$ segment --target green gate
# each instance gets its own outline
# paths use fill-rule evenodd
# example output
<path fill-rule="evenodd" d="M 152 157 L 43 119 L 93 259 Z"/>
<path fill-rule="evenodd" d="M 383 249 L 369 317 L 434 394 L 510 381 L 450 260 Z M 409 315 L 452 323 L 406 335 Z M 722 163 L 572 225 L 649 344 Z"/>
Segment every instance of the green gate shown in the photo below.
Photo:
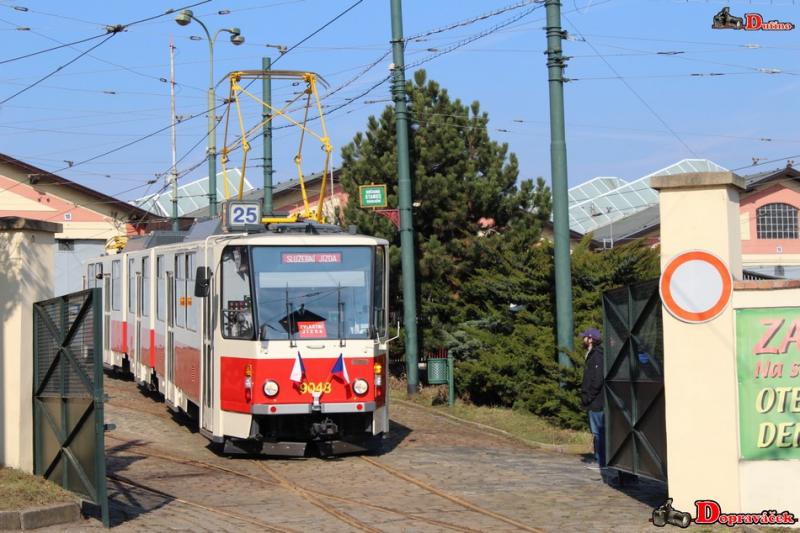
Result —
<path fill-rule="evenodd" d="M 34 392 L 34 472 L 77 494 L 100 507 L 104 525 L 109 526 L 105 464 L 104 437 L 101 289 L 93 288 L 33 304 L 34 326 Z"/>
<path fill-rule="evenodd" d="M 661 301 L 658 288 L 658 280 L 650 280 L 605 292 L 603 296 L 604 349 L 605 357 L 605 418 L 606 456 L 608 466 L 618 470 L 666 482 L 667 475 L 666 435 L 663 372 L 663 335 Z"/>

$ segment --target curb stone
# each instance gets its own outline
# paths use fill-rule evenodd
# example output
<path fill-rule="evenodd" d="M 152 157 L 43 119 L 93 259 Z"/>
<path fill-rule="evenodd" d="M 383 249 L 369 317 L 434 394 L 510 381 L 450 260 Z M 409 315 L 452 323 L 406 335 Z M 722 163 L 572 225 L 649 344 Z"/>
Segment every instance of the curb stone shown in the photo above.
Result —
<path fill-rule="evenodd" d="M 49 526 L 69 523 L 77 521 L 81 519 L 80 506 L 79 502 L 69 502 L 43 507 L 34 508 L 18 511 L 8 511 L 0 512 L 0 530 L 24 530 L 35 529 Z"/>
<path fill-rule="evenodd" d="M 19 511 L 0 511 L 0 530 L 17 530 L 21 528 L 20 522 Z"/>

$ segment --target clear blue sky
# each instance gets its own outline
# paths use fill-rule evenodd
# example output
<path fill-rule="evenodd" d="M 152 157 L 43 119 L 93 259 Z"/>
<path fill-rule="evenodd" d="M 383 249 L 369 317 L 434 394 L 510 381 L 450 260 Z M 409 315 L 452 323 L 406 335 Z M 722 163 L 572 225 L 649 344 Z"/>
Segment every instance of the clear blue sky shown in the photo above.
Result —
<path fill-rule="evenodd" d="M 570 185 L 578 184 L 595 176 L 616 176 L 631 180 L 687 157 L 708 158 L 741 174 L 785 165 L 785 160 L 750 168 L 753 158 L 782 159 L 800 153 L 798 92 L 800 88 L 800 29 L 787 32 L 711 30 L 712 15 L 728 4 L 733 15 L 759 11 L 765 18 L 800 23 L 800 12 L 792 1 L 563 0 L 564 28 L 573 36 L 563 44 L 569 60 L 565 93 Z M 207 42 L 189 39 L 202 33 L 196 23 L 179 28 L 171 15 L 130 27 L 33 88 L 0 106 L 0 151 L 53 172 L 138 139 L 169 124 L 169 41 L 176 44 L 177 113 L 184 116 L 204 112 L 209 74 Z M 544 8 L 540 7 L 524 18 L 424 64 L 429 75 L 466 103 L 477 100 L 490 115 L 491 134 L 519 156 L 522 179 L 550 175 L 547 77 L 545 62 Z M 222 33 L 215 48 L 215 79 L 231 70 L 260 68 L 262 55 L 278 56 L 278 51 L 263 44 L 293 45 L 355 1 L 351 0 L 214 0 L 193 9 L 210 29 L 239 26 L 247 44 L 234 48 Z M 0 61 L 102 33 L 105 24 L 123 24 L 184 6 L 180 1 L 110 1 L 0 0 Z M 318 71 L 334 88 L 348 81 L 388 50 L 390 35 L 389 0 L 367 0 L 281 60 L 275 68 Z M 63 176 L 127 200 L 158 190 L 164 183 L 147 186 L 146 181 L 170 169 L 170 134 L 169 130 L 94 161 L 58 172 Z M 464 20 L 516 3 L 512 0 L 404 0 L 404 30 L 407 37 Z M 96 40 L 0 65 L 0 101 L 7 98 L 103 40 Z M 328 124 L 337 162 L 340 150 L 387 102 L 389 86 L 385 84 L 328 117 Z M 524 13 L 528 6 L 407 44 L 407 64 L 422 60 Z M 178 156 L 200 143 L 178 166 L 179 171 L 203 162 L 207 119 L 201 116 L 178 126 Z M 293 162 L 297 130 L 277 131 L 274 152 L 277 182 L 294 176 Z M 387 76 L 388 58 L 324 102 L 336 107 Z M 320 169 L 319 149 L 310 145 L 305 157 L 308 172 Z M 282 102 L 297 88 L 276 81 L 274 101 Z M 184 182 L 206 176 L 204 163 L 180 180 Z M 261 168 L 253 168 L 247 178 L 258 187 L 262 181 Z M 261 156 L 261 142 L 254 142 L 251 163 Z M 257 111 L 250 107 L 245 120 L 254 125 Z"/>

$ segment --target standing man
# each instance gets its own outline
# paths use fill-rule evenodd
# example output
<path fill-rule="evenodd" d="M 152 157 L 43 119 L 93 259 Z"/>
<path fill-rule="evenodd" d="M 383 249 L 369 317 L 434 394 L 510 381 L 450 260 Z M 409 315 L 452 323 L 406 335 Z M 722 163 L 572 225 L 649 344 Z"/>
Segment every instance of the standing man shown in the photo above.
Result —
<path fill-rule="evenodd" d="M 581 406 L 588 411 L 590 427 L 592 434 L 596 461 L 599 468 L 605 468 L 604 405 L 603 385 L 604 381 L 604 359 L 600 332 L 594 328 L 590 328 L 580 334 L 586 353 L 584 372 L 581 390 Z"/>

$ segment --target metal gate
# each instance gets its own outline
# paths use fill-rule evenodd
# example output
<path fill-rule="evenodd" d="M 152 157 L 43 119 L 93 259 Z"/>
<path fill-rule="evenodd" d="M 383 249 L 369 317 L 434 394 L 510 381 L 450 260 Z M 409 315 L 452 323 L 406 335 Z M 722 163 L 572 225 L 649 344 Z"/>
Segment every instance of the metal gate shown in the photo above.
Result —
<path fill-rule="evenodd" d="M 109 522 L 105 464 L 104 439 L 101 288 L 93 288 L 33 304 L 34 326 L 34 392 L 34 472 L 100 506 L 103 522 L 107 527 Z"/>
<path fill-rule="evenodd" d="M 661 481 L 667 481 L 667 469 L 663 358 L 663 331 L 658 280 L 650 280 L 605 292 L 603 296 L 603 308 L 605 367 L 605 386 L 606 454 L 608 467 Z"/>

